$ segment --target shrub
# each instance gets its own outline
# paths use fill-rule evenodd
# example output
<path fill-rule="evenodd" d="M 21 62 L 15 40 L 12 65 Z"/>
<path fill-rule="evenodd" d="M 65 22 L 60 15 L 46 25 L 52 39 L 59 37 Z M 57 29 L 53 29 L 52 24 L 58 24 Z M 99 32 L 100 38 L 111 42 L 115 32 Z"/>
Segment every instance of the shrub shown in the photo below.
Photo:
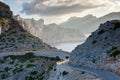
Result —
<path fill-rule="evenodd" d="M 116 22 L 115 24 L 114 22 L 114 30 L 118 29 L 119 27 L 120 29 L 120 22 Z"/>
<path fill-rule="evenodd" d="M 110 57 L 114 57 L 115 58 L 118 54 L 119 56 L 120 52 L 119 50 L 117 50 L 113 51 L 110 55 Z"/>
<path fill-rule="evenodd" d="M 84 70 L 83 72 L 82 70 L 81 74 L 85 74 Z"/>
<path fill-rule="evenodd" d="M 38 71 L 35 71 L 31 72 L 31 75 L 35 75 L 39 72 Z"/>
<path fill-rule="evenodd" d="M 69 56 L 66 56 L 66 59 L 69 59 Z"/>
<path fill-rule="evenodd" d="M 106 31 L 102 30 L 97 33 L 100 35 L 104 33 Z"/>
<path fill-rule="evenodd" d="M 0 77 L 1 75 L 1 79 L 6 79 L 8 76 L 8 74 L 1 74 Z"/>
<path fill-rule="evenodd" d="M 44 73 L 46 72 L 44 72 L 39 75 L 37 77 L 38 80 L 43 80 L 44 76 Z"/>
<path fill-rule="evenodd" d="M 25 80 L 35 80 L 35 78 L 31 76 L 27 76 L 26 75 Z"/>
<path fill-rule="evenodd" d="M 91 43 L 94 44 L 98 41 L 95 40 Z"/>
<path fill-rule="evenodd" d="M 29 52 L 25 54 L 25 56 L 28 60 L 30 58 L 34 58 L 35 57 L 33 52 Z"/>
<path fill-rule="evenodd" d="M 59 56 L 56 56 L 56 60 L 59 61 L 61 60 Z"/>
<path fill-rule="evenodd" d="M 64 71 L 62 73 L 63 77 L 64 76 L 68 74 L 70 72 Z"/>
<path fill-rule="evenodd" d="M 26 67 L 29 68 L 36 66 L 33 64 L 27 64 Z"/>
<path fill-rule="evenodd" d="M 6 71 L 7 72 L 12 68 L 7 67 L 3 69 Z"/>
<path fill-rule="evenodd" d="M 17 68 L 13 70 L 14 75 L 15 74 L 23 71 L 23 69 L 21 68 Z"/>

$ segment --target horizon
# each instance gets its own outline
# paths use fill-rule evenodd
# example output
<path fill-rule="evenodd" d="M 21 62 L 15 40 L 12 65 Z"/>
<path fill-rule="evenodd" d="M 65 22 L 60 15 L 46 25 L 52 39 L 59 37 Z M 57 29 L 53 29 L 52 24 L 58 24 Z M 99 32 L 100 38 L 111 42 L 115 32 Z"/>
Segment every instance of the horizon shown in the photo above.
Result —
<path fill-rule="evenodd" d="M 110 13 L 115 12 L 120 12 L 119 7 L 120 9 L 120 1 L 118 0 L 90 0 L 86 1 L 82 0 L 73 0 L 75 1 L 67 0 L 53 0 L 55 1 L 51 0 L 28 0 L 30 1 L 20 0 L 13 1 L 7 0 L 1 0 L 5 3 L 9 5 L 14 14 L 15 15 L 19 15 L 23 18 L 32 18 L 36 20 L 43 19 L 44 19 L 45 24 L 49 24 L 54 23 L 59 24 L 68 20 L 69 18 L 74 17 L 83 17 L 91 14 L 92 15 L 97 17 L 101 17 Z M 83 4 L 81 3 L 84 2 Z M 68 3 L 70 4 L 67 4 Z"/>

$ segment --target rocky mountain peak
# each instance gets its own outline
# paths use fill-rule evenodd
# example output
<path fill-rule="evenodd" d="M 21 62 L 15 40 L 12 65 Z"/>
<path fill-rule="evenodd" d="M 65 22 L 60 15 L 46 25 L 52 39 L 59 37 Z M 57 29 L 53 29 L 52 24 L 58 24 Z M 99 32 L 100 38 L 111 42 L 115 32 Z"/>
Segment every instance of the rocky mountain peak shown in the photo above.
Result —
<path fill-rule="evenodd" d="M 11 18 L 13 14 L 12 15 L 12 11 L 11 11 L 9 6 L 2 2 L 0 2 L 0 17 L 9 18 Z"/>
<path fill-rule="evenodd" d="M 40 39 L 32 35 L 31 33 L 24 29 L 23 25 L 20 22 L 13 18 L 12 13 L 10 10 L 9 6 L 1 2 L 0 3 L 0 26 L 1 30 L 0 41 L 0 52 L 4 52 L 9 51 L 7 52 L 14 51 L 24 51 L 28 50 L 26 51 L 33 50 L 47 49 L 51 49 L 53 47 L 51 47 L 45 43 Z M 28 27 L 25 25 L 24 25 L 24 26 Z"/>
<path fill-rule="evenodd" d="M 90 35 L 86 41 L 81 45 L 79 45 L 72 51 L 70 59 L 70 63 L 77 65 L 80 65 L 94 68 L 105 69 L 110 70 L 115 72 L 119 69 L 120 69 L 119 59 L 120 57 L 120 53 L 118 52 L 113 53 L 113 51 L 119 49 L 120 47 L 120 20 L 111 20 L 113 21 L 108 21 L 105 23 L 100 25 L 99 29 L 98 29 Z M 106 64 L 106 59 L 107 61 L 109 57 L 109 60 L 114 60 L 112 61 L 111 61 L 107 63 Z M 112 53 L 112 57 L 111 55 Z"/>

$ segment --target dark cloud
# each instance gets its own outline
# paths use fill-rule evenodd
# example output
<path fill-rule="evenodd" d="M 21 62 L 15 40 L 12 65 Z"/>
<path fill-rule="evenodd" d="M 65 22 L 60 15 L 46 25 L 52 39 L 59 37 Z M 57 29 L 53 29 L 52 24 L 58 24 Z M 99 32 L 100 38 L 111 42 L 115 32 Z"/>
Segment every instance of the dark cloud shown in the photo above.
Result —
<path fill-rule="evenodd" d="M 24 3 L 23 6 L 23 10 L 20 12 L 25 13 L 28 15 L 32 15 L 35 14 L 45 16 L 52 16 L 61 15 L 73 13 L 77 12 L 81 12 L 89 9 L 100 7 L 107 6 L 108 4 L 109 3 L 103 0 L 33 0 L 32 2 L 28 3 Z"/>

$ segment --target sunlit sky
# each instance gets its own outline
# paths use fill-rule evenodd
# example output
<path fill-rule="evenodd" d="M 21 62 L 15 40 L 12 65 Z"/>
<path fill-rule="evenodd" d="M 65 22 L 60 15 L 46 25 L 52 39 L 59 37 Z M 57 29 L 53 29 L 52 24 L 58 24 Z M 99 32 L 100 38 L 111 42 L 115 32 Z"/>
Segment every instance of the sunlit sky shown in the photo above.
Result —
<path fill-rule="evenodd" d="M 56 23 L 58 24 L 64 21 L 65 21 L 71 17 L 75 16 L 80 17 L 82 17 L 89 14 L 93 14 L 93 15 L 98 17 L 102 16 L 111 12 L 119 12 L 120 10 L 120 0 L 1 0 L 10 6 L 12 11 L 13 11 L 14 15 L 18 15 L 17 14 L 21 15 L 21 17 L 26 18 L 33 18 L 37 20 L 40 19 L 44 19 L 46 24 L 52 23 Z"/>

